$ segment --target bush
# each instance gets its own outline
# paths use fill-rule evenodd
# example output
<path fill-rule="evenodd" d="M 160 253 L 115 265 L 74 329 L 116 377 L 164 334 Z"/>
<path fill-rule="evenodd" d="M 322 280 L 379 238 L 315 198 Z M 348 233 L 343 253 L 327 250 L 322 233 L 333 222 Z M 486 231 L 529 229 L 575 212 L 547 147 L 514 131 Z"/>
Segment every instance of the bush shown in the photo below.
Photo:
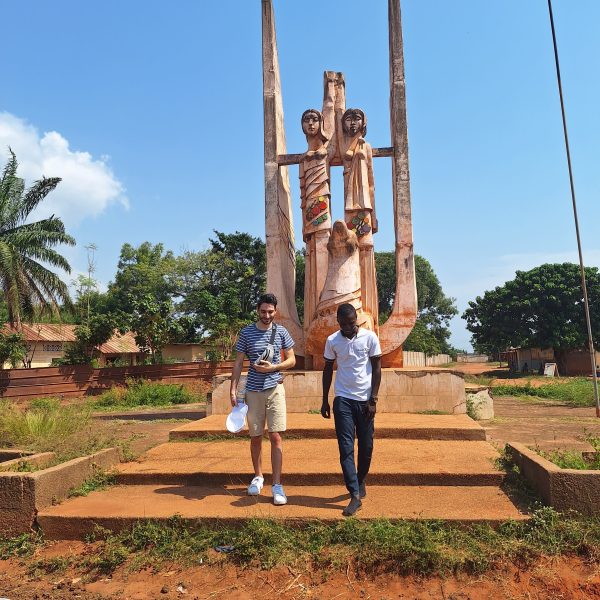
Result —
<path fill-rule="evenodd" d="M 160 407 L 200 402 L 206 399 L 206 393 L 190 391 L 186 386 L 179 384 L 168 384 L 154 383 L 142 380 L 128 380 L 125 387 L 116 387 L 100 395 L 90 403 L 94 409 L 103 410 L 111 410 L 150 406 Z"/>
<path fill-rule="evenodd" d="M 62 406 L 57 398 L 42 398 L 33 400 L 29 409 L 21 410 L 7 401 L 0 402 L 0 438 L 3 446 L 12 447 L 34 452 L 53 452 L 57 454 L 51 464 L 56 464 L 87 455 L 117 444 L 115 439 L 98 429 L 92 422 L 90 407 L 85 405 Z"/>

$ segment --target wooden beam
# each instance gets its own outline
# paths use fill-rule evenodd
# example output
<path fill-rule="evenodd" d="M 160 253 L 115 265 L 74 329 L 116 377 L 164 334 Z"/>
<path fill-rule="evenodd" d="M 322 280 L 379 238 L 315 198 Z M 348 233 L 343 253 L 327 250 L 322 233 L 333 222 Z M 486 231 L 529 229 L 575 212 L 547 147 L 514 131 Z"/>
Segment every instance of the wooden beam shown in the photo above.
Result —
<path fill-rule="evenodd" d="M 304 154 L 278 154 L 277 161 L 279 166 L 286 166 L 294 164 L 299 164 Z M 393 147 L 383 147 L 381 148 L 373 148 L 373 157 L 394 157 L 394 151 Z"/>

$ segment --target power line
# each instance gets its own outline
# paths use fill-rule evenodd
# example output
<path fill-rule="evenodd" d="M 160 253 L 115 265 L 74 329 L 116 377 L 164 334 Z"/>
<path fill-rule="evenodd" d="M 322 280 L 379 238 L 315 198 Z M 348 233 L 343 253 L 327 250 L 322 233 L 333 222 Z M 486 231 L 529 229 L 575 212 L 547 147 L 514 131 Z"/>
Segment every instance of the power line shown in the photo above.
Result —
<path fill-rule="evenodd" d="M 585 272 L 581 244 L 573 176 L 565 111 L 561 76 L 558 53 L 552 6 L 551 0 L 548 0 L 548 5 L 554 52 L 557 78 L 560 100 L 564 135 L 568 167 L 573 210 L 581 275 L 581 283 L 584 299 L 584 309 L 586 321 L 588 337 L 588 343 L 592 369 L 593 385 L 596 408 L 596 416 L 600 418 L 600 400 L 598 390 L 598 384 L 596 372 L 596 362 L 589 309 L 589 305 Z"/>

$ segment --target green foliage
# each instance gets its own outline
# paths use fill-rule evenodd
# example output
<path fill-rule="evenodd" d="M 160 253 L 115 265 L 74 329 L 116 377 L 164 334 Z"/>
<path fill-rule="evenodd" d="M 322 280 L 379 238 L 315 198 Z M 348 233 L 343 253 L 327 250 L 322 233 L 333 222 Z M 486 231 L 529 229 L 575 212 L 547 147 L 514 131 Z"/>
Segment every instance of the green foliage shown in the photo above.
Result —
<path fill-rule="evenodd" d="M 64 462 L 81 456 L 85 456 L 116 444 L 116 440 L 102 432 L 92 423 L 90 407 L 83 405 L 61 406 L 59 400 L 44 398 L 36 402 L 32 401 L 32 406 L 26 410 L 21 410 L 7 401 L 0 402 L 0 437 L 3 446 L 14 447 L 35 452 L 55 452 L 56 456 L 52 464 Z"/>
<path fill-rule="evenodd" d="M 33 533 L 25 533 L 12 538 L 5 538 L 0 536 L 0 560 L 7 560 L 11 558 L 24 558 L 32 556 L 35 551 L 43 542 L 41 534 L 38 532 Z"/>
<path fill-rule="evenodd" d="M 244 233 L 225 234 L 215 230 L 216 239 L 210 239 L 211 249 L 201 252 L 187 252 L 177 260 L 176 274 L 173 278 L 174 285 L 181 300 L 177 307 L 178 312 L 195 326 L 198 335 L 208 335 L 217 346 L 222 357 L 227 359 L 231 357 L 235 340 L 241 327 L 253 321 L 256 317 L 256 303 L 266 284 L 266 253 L 264 241 Z"/>
<path fill-rule="evenodd" d="M 27 357 L 27 349 L 26 342 L 20 332 L 4 334 L 0 332 L 0 369 L 4 368 L 4 363 L 8 362 L 12 368 L 17 368 L 23 366 Z"/>
<path fill-rule="evenodd" d="M 431 355 L 454 352 L 448 341 L 450 336 L 449 325 L 449 320 L 459 312 L 454 305 L 455 300 L 444 295 L 440 282 L 428 261 L 421 256 L 415 255 L 415 268 L 418 308 L 418 317 L 414 328 L 403 346 L 405 350 L 419 351 Z M 375 252 L 375 259 L 377 274 L 377 284 L 379 303 L 380 322 L 384 323 L 391 312 L 395 295 L 396 277 L 395 254 L 391 252 Z"/>
<path fill-rule="evenodd" d="M 126 410 L 131 408 L 152 406 L 160 407 L 201 402 L 206 399 L 205 394 L 192 392 L 182 385 L 153 383 L 142 380 L 129 380 L 126 387 L 115 387 L 90 401 L 90 406 L 95 410 Z"/>
<path fill-rule="evenodd" d="M 103 490 L 116 483 L 116 474 L 108 472 L 101 469 L 96 469 L 92 476 L 85 480 L 79 487 L 70 489 L 67 497 L 76 497 L 87 496 L 90 492 Z"/>
<path fill-rule="evenodd" d="M 17 176 L 18 161 L 10 148 L 10 157 L 4 168 L 0 181 L 0 281 L 4 295 L 9 322 L 19 327 L 24 318 L 31 319 L 36 312 L 52 312 L 57 316 L 60 302 L 71 304 L 67 286 L 58 275 L 44 265 L 58 268 L 70 273 L 70 264 L 55 248 L 59 244 L 75 245 L 75 239 L 66 233 L 62 220 L 54 216 L 29 223 L 29 217 L 44 199 L 60 182 L 60 178 L 42 178 L 25 191 L 24 181 Z"/>
<path fill-rule="evenodd" d="M 168 343 L 176 340 L 181 329 L 173 314 L 173 305 L 171 300 L 160 300 L 150 293 L 140 296 L 130 296 L 129 301 L 132 310 L 129 321 L 131 329 L 135 332 L 135 341 L 141 351 L 150 355 L 152 364 L 161 363 L 161 350 Z"/>
<path fill-rule="evenodd" d="M 507 522 L 496 528 L 484 524 L 465 526 L 439 521 L 390 521 L 382 519 L 367 521 L 349 519 L 331 524 L 315 521 L 296 527 L 269 520 L 255 519 L 238 528 L 203 525 L 192 528 L 179 516 L 162 523 L 142 520 L 130 530 L 113 535 L 105 531 L 96 533 L 96 552 L 91 560 L 107 574 L 129 557 L 136 568 L 158 568 L 165 563 L 189 566 L 199 561 L 210 562 L 214 555 L 211 549 L 218 545 L 231 545 L 235 549 L 224 557 L 235 564 L 269 569 L 278 566 L 310 565 L 312 569 L 345 568 L 351 563 L 357 571 L 386 572 L 420 575 L 463 573 L 476 574 L 495 568 L 503 561 L 518 562 L 525 568 L 537 558 L 550 555 L 579 555 L 596 562 L 600 561 L 600 520 L 560 514 L 548 507 L 534 511 L 529 522 Z"/>
<path fill-rule="evenodd" d="M 80 406 L 61 407 L 59 400 L 46 399 L 44 404 L 40 403 L 25 411 L 21 411 L 7 402 L 0 404 L 0 439 L 9 445 L 29 448 L 33 446 L 48 448 L 52 446 L 53 440 L 67 437 L 87 424 L 90 418 L 89 411 Z"/>
<path fill-rule="evenodd" d="M 511 347 L 530 347 L 553 348 L 557 351 L 584 347 L 587 343 L 587 331 L 584 316 L 580 269 L 576 264 L 564 263 L 560 264 L 544 264 L 527 272 L 517 271 L 514 279 L 485 293 L 469 303 L 469 307 L 463 314 L 477 351 L 496 352 Z M 586 272 L 593 335 L 595 339 L 600 338 L 600 275 L 597 268 L 589 267 Z"/>
<path fill-rule="evenodd" d="M 536 387 L 532 386 L 530 382 L 525 385 L 493 385 L 493 392 L 495 396 L 512 396 L 516 397 L 523 396 L 534 397 L 559 401 L 576 407 L 593 406 L 594 402 L 593 382 L 585 377 L 576 377 L 564 382 L 547 384 Z"/>
<path fill-rule="evenodd" d="M 113 335 L 116 329 L 121 327 L 122 323 L 118 316 L 111 314 L 93 314 L 88 318 L 86 323 L 78 325 L 75 329 L 76 342 L 67 346 L 64 354 L 64 358 L 60 360 L 60 364 L 92 364 L 95 352 L 97 348 L 108 341 Z"/>

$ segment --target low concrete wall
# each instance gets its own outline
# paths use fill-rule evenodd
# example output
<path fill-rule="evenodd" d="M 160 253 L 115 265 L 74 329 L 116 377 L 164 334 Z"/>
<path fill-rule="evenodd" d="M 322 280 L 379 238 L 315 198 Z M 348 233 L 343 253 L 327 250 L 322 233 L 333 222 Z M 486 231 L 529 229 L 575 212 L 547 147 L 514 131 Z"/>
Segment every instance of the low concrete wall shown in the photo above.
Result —
<path fill-rule="evenodd" d="M 383 369 L 379 393 L 378 412 L 419 412 L 435 410 L 451 414 L 462 414 L 466 412 L 466 402 L 464 376 L 459 371 L 422 368 L 424 369 Z M 287 411 L 291 413 L 305 413 L 311 410 L 319 410 L 322 402 L 322 371 L 291 371 L 283 373 L 284 377 L 283 382 L 286 392 Z M 231 409 L 229 392 L 230 377 L 226 375 L 213 377 L 213 390 L 207 408 L 207 414 L 227 414 Z M 333 400 L 334 385 L 332 383 L 329 401 Z"/>
<path fill-rule="evenodd" d="M 37 510 L 58 503 L 66 498 L 69 490 L 80 485 L 98 469 L 108 469 L 119 463 L 118 449 L 110 448 L 86 457 L 78 458 L 53 467 L 32 473 L 0 472 L 0 531 L 3 536 L 11 536 L 30 531 L 35 521 Z"/>
<path fill-rule="evenodd" d="M 511 458 L 541 497 L 544 503 L 562 511 L 575 510 L 583 514 L 596 516 L 600 516 L 600 471 L 590 470 L 563 469 L 553 464 L 522 444 L 511 443 L 507 445 Z"/>

